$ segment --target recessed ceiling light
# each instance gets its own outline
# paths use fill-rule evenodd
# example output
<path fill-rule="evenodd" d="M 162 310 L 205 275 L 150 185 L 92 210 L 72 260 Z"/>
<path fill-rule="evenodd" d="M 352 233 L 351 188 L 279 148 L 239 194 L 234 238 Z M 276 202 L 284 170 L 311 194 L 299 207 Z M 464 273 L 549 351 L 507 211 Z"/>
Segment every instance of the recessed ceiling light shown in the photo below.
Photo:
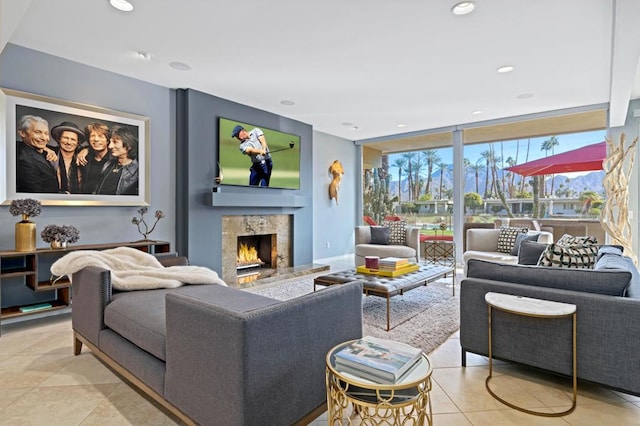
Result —
<path fill-rule="evenodd" d="M 122 11 L 128 12 L 133 11 L 134 7 L 132 3 L 126 0 L 109 0 L 109 3 L 115 8 Z"/>
<path fill-rule="evenodd" d="M 342 122 L 341 124 L 344 126 L 349 127 L 353 126 L 353 123 L 351 122 Z"/>
<path fill-rule="evenodd" d="M 458 15 L 465 15 L 471 13 L 475 8 L 475 3 L 471 1 L 465 1 L 457 3 L 453 6 L 451 10 L 453 14 Z"/>
<path fill-rule="evenodd" d="M 531 93 L 524 93 L 516 96 L 517 99 L 529 99 L 535 96 Z"/>
<path fill-rule="evenodd" d="M 147 61 L 151 59 L 151 54 L 147 52 L 142 51 L 138 51 L 137 54 L 138 58 L 145 60 L 147 60 Z"/>
<path fill-rule="evenodd" d="M 474 115 L 478 115 L 483 113 L 483 111 L 481 110 L 476 110 L 471 113 Z"/>
<path fill-rule="evenodd" d="M 181 62 L 172 62 L 168 65 L 176 70 L 185 71 L 191 70 L 191 66 L 188 65 L 188 64 Z"/>
<path fill-rule="evenodd" d="M 510 66 L 511 65 L 507 66 L 503 66 L 497 69 L 497 72 L 500 73 L 508 73 L 513 71 L 514 70 L 514 66 Z"/>
<path fill-rule="evenodd" d="M 354 126 L 353 125 L 352 130 L 356 131 L 360 128 L 358 126 Z"/>
<path fill-rule="evenodd" d="M 397 126 L 395 127 L 399 128 L 403 128 L 406 127 L 406 124 L 400 123 L 395 125 Z"/>
<path fill-rule="evenodd" d="M 291 100 L 282 100 L 280 103 L 283 105 L 287 106 L 291 106 L 295 105 L 295 102 Z"/>

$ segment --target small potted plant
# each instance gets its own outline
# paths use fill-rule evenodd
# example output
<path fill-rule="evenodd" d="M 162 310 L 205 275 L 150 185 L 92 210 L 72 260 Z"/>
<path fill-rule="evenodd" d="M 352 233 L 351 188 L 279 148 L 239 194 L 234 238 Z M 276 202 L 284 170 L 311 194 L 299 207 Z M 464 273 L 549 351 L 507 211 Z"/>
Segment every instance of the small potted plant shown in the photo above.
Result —
<path fill-rule="evenodd" d="M 40 201 L 29 198 L 27 199 L 20 199 L 12 200 L 8 211 L 14 216 L 22 216 L 22 220 L 15 225 L 15 251 L 34 251 L 36 248 L 36 225 L 28 219 L 37 216 L 41 213 L 41 205 Z"/>
<path fill-rule="evenodd" d="M 71 225 L 46 225 L 41 234 L 41 236 L 44 241 L 51 244 L 51 248 L 57 249 L 66 248 L 68 243 L 73 243 L 79 241 L 79 233 L 78 229 Z"/>
<path fill-rule="evenodd" d="M 142 207 L 137 210 L 139 216 L 133 217 L 131 222 L 137 226 L 139 233 L 144 236 L 144 240 L 148 240 L 149 234 L 153 232 L 159 220 L 165 217 L 165 214 L 160 210 L 156 210 L 155 215 L 155 221 L 150 229 L 143 216 L 148 212 L 148 207 Z"/>

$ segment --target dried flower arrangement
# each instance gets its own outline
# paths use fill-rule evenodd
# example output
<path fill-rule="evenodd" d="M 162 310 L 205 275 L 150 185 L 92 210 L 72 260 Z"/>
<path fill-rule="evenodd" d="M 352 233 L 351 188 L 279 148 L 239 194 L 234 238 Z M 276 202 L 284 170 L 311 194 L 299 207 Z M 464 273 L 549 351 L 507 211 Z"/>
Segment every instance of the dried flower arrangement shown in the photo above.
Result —
<path fill-rule="evenodd" d="M 12 200 L 9 208 L 9 212 L 14 216 L 18 216 L 21 215 L 29 217 L 34 217 L 40 215 L 42 210 L 41 202 L 34 199 L 29 198 L 25 199 L 20 199 Z"/>
<path fill-rule="evenodd" d="M 79 233 L 78 229 L 71 225 L 47 225 L 41 233 L 41 237 L 45 242 L 50 243 L 55 241 L 63 243 L 63 242 L 74 243 L 79 240 Z"/>
<path fill-rule="evenodd" d="M 148 235 L 153 232 L 157 224 L 160 219 L 165 217 L 165 214 L 160 210 L 156 210 L 155 215 L 155 221 L 150 229 L 143 216 L 148 212 L 148 207 L 143 207 L 137 210 L 139 217 L 133 217 L 131 222 L 136 225 L 137 225 L 138 231 L 144 238 L 146 240 L 148 239 Z M 142 224 L 144 227 L 144 232 L 141 226 Z"/>

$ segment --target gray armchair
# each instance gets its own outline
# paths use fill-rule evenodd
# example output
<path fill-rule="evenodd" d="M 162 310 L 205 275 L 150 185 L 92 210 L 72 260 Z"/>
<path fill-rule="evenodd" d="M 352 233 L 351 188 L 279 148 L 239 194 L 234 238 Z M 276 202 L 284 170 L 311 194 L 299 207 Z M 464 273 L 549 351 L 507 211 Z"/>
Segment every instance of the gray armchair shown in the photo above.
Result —
<path fill-rule="evenodd" d="M 356 226 L 355 231 L 355 266 L 365 265 L 365 256 L 393 257 L 406 258 L 411 262 L 418 262 L 420 258 L 419 242 L 420 232 L 420 227 L 406 226 L 406 241 L 405 245 L 393 245 L 371 244 L 371 226 Z"/>

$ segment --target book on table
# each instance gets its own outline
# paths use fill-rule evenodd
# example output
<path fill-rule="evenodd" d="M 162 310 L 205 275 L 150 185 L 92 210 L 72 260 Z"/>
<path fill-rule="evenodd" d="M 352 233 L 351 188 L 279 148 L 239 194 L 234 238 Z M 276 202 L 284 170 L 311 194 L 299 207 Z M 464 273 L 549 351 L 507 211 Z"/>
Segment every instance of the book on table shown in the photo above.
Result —
<path fill-rule="evenodd" d="M 386 257 L 379 260 L 378 265 L 379 269 L 386 268 L 396 268 L 401 267 L 408 264 L 408 259 L 404 258 L 392 257 Z"/>
<path fill-rule="evenodd" d="M 346 346 L 335 354 L 336 369 L 379 383 L 396 382 L 405 374 L 419 361 L 422 355 L 421 349 L 397 342 L 370 336 L 366 336 Z"/>

